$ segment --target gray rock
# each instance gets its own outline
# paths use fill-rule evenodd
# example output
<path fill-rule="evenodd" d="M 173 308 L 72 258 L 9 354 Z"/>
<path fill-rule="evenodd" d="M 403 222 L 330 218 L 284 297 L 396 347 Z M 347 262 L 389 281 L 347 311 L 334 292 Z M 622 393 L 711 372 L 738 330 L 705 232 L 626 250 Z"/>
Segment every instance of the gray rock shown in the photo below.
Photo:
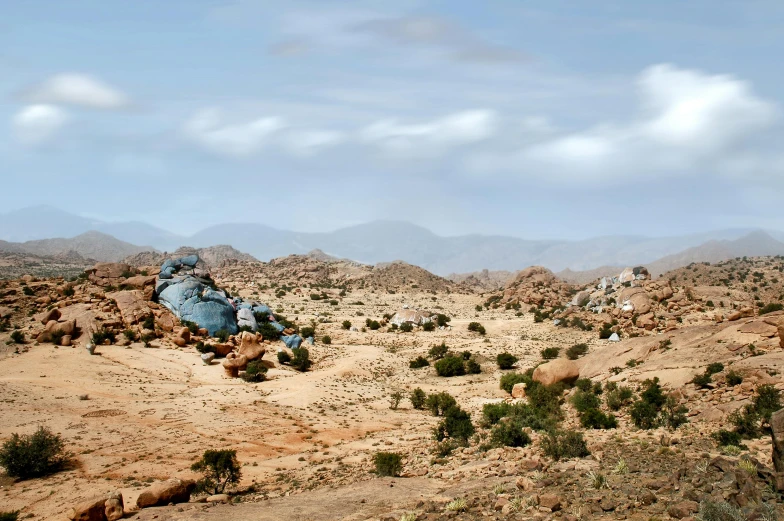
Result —
<path fill-rule="evenodd" d="M 198 263 L 199 259 L 198 255 L 193 254 L 191 255 L 185 256 L 178 259 L 178 262 L 183 265 L 192 268 L 196 267 L 197 263 Z"/>
<path fill-rule="evenodd" d="M 161 304 L 171 311 L 181 320 L 185 320 L 196 323 L 200 327 L 206 328 L 211 336 L 220 330 L 225 330 L 232 334 L 236 334 L 238 329 L 233 307 L 223 293 L 206 287 L 194 277 L 186 276 L 171 284 L 160 292 L 158 299 Z"/>
<path fill-rule="evenodd" d="M 237 315 L 238 326 L 241 328 L 247 326 L 251 328 L 254 332 L 258 330 L 258 325 L 254 316 L 253 311 L 249 308 L 242 308 L 238 310 Z"/>
<path fill-rule="evenodd" d="M 211 364 L 215 357 L 215 353 L 209 352 L 201 354 L 201 358 L 205 366 L 206 365 L 211 365 Z"/>
<path fill-rule="evenodd" d="M 617 333 L 613 333 L 608 339 L 611 342 L 619 342 L 620 340 L 620 338 L 618 334 Z"/>
<path fill-rule="evenodd" d="M 301 345 L 303 341 L 302 337 L 296 335 L 282 336 L 281 339 L 284 343 L 289 349 L 298 349 Z"/>

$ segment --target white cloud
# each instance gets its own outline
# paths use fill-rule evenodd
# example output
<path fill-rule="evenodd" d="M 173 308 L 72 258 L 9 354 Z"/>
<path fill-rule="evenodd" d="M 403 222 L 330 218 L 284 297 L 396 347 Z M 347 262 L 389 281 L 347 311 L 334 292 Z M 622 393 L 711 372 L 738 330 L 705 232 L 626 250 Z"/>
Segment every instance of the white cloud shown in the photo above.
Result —
<path fill-rule="evenodd" d="M 327 130 L 302 130 L 289 132 L 284 136 L 284 144 L 287 150 L 295 155 L 304 156 L 310 156 L 319 152 L 327 148 L 333 147 L 344 142 L 346 138 L 345 134 L 342 132 Z"/>
<path fill-rule="evenodd" d="M 211 109 L 200 112 L 185 124 L 185 134 L 191 139 L 210 151 L 218 154 L 236 157 L 249 156 L 258 152 L 271 142 L 273 138 L 284 126 L 283 121 L 276 117 L 264 117 L 241 123 L 231 124 L 224 124 L 217 110 Z"/>
<path fill-rule="evenodd" d="M 455 146 L 478 142 L 488 139 L 494 134 L 496 125 L 496 116 L 494 112 L 489 110 L 471 110 L 455 113 L 432 121 L 415 124 L 402 124 L 393 119 L 381 120 L 363 129 L 360 134 L 362 140 L 367 143 L 378 145 L 389 151 L 396 152 L 422 152 L 427 153 Z"/>
<path fill-rule="evenodd" d="M 67 104 L 98 109 L 118 109 L 129 105 L 129 99 L 124 93 L 89 75 L 74 73 L 62 73 L 49 78 L 39 85 L 30 88 L 24 94 L 24 98 L 32 102 L 41 103 Z"/>
<path fill-rule="evenodd" d="M 647 174 L 693 174 L 702 171 L 722 172 L 724 164 L 734 163 L 741 153 L 742 145 L 776 123 L 780 115 L 778 106 L 755 95 L 748 83 L 728 75 L 710 75 L 700 71 L 680 69 L 670 65 L 656 65 L 643 71 L 637 81 L 640 103 L 640 117 L 621 125 L 605 123 L 584 131 L 554 136 L 546 140 L 524 145 L 512 154 L 483 153 L 472 158 L 469 165 L 477 172 L 514 171 L 549 179 L 561 178 L 590 180 Z M 743 162 L 749 164 L 746 156 Z"/>
<path fill-rule="evenodd" d="M 68 118 L 66 113 L 61 109 L 57 107 L 49 105 L 38 104 L 24 107 L 13 117 L 12 125 L 16 138 L 22 143 L 28 145 L 34 145 L 42 143 L 50 138 L 66 123 Z"/>

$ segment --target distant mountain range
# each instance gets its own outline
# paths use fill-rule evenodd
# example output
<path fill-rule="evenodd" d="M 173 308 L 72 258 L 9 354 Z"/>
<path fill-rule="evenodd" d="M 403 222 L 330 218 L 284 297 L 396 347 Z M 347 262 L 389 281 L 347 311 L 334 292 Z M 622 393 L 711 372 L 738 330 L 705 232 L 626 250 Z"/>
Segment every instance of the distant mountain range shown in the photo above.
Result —
<path fill-rule="evenodd" d="M 784 254 L 784 233 L 754 229 L 732 229 L 686 235 L 656 238 L 624 235 L 599 237 L 580 241 L 545 240 L 527 240 L 509 236 L 471 235 L 448 237 L 439 236 L 420 226 L 398 221 L 376 221 L 325 233 L 304 233 L 282 230 L 258 223 L 231 223 L 212 226 L 190 236 L 181 236 L 146 223 L 136 222 L 111 223 L 83 217 L 46 206 L 28 208 L 0 215 L 0 239 L 17 244 L 5 244 L 6 248 L 21 247 L 25 251 L 43 255 L 51 255 L 70 250 L 97 260 L 118 260 L 145 250 L 173 251 L 182 246 L 200 248 L 228 244 L 263 261 L 291 254 L 304 254 L 317 248 L 329 255 L 372 264 L 400 259 L 441 275 L 479 271 L 484 269 L 514 271 L 533 265 L 542 265 L 554 271 L 568 270 L 578 272 L 605 266 L 645 265 L 657 273 L 696 261 L 713 261 L 731 257 Z"/>

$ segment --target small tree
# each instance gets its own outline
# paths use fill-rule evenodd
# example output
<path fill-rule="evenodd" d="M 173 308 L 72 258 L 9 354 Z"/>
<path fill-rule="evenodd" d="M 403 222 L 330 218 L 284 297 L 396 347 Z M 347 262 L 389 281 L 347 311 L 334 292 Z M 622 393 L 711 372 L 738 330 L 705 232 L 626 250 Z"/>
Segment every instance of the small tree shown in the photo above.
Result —
<path fill-rule="evenodd" d="M 399 475 L 402 469 L 402 457 L 399 453 L 383 452 L 379 452 L 374 455 L 374 462 L 376 473 L 380 476 L 389 476 L 394 477 Z"/>
<path fill-rule="evenodd" d="M 348 330 L 351 328 L 352 324 L 349 320 L 344 320 L 342 323 L 342 327 L 344 330 Z"/>
<path fill-rule="evenodd" d="M 242 379 L 247 382 L 257 383 L 258 382 L 262 382 L 266 380 L 267 367 L 259 360 L 255 360 L 248 363 L 245 373 L 242 375 Z"/>
<path fill-rule="evenodd" d="M 204 477 L 197 482 L 197 490 L 217 494 L 223 493 L 227 485 L 239 483 L 241 475 L 240 465 L 237 459 L 235 450 L 206 450 L 199 461 L 195 463 L 191 466 L 191 470 L 203 473 Z"/>
<path fill-rule="evenodd" d="M 425 392 L 420 388 L 416 388 L 411 392 L 410 399 L 413 408 L 419 410 L 424 408 L 426 401 L 427 397 Z"/>
<path fill-rule="evenodd" d="M 395 410 L 399 407 L 400 402 L 403 398 L 403 394 L 399 390 L 395 390 L 390 396 L 390 409 Z"/>
<path fill-rule="evenodd" d="M 309 358 L 309 351 L 305 348 L 301 348 L 294 350 L 294 356 L 291 360 L 290 365 L 299 371 L 305 372 L 309 369 L 313 362 Z"/>
<path fill-rule="evenodd" d="M 65 451 L 62 439 L 59 435 L 52 433 L 47 427 L 40 427 L 33 435 L 21 435 L 14 433 L 9 440 L 5 442 L 0 450 L 0 464 L 5 468 L 8 475 L 25 479 L 43 476 L 53 473 L 61 469 L 68 462 L 68 455 Z"/>
<path fill-rule="evenodd" d="M 507 352 L 503 352 L 497 356 L 497 363 L 500 369 L 504 370 L 511 369 L 518 360 L 518 358 L 514 356 Z"/>
<path fill-rule="evenodd" d="M 422 329 L 423 327 L 423 331 L 430 332 L 434 331 L 436 327 L 435 323 L 431 321 L 423 324 Z"/>
<path fill-rule="evenodd" d="M 435 363 L 435 368 L 438 376 L 446 377 L 461 376 L 466 374 L 466 371 L 463 359 L 459 357 L 452 356 L 448 356 L 443 358 Z"/>
<path fill-rule="evenodd" d="M 448 348 L 443 341 L 442 344 L 433 346 L 429 349 L 428 355 L 435 360 L 438 360 L 444 357 L 448 353 Z"/>

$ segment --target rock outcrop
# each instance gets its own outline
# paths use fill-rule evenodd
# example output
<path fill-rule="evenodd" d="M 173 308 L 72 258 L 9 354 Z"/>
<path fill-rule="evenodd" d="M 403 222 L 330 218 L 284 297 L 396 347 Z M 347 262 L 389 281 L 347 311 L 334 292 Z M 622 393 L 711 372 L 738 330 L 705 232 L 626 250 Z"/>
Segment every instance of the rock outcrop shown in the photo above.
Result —
<path fill-rule="evenodd" d="M 156 506 L 164 506 L 170 503 L 182 503 L 190 501 L 190 496 L 196 485 L 195 481 L 191 480 L 183 480 L 175 478 L 169 480 L 155 483 L 150 487 L 141 492 L 135 503 L 139 509 Z"/>
<path fill-rule="evenodd" d="M 580 372 L 578 365 L 573 361 L 565 359 L 557 359 L 537 366 L 532 375 L 533 380 L 538 382 L 546 386 L 561 382 L 569 384 L 573 383 L 579 378 Z"/>

